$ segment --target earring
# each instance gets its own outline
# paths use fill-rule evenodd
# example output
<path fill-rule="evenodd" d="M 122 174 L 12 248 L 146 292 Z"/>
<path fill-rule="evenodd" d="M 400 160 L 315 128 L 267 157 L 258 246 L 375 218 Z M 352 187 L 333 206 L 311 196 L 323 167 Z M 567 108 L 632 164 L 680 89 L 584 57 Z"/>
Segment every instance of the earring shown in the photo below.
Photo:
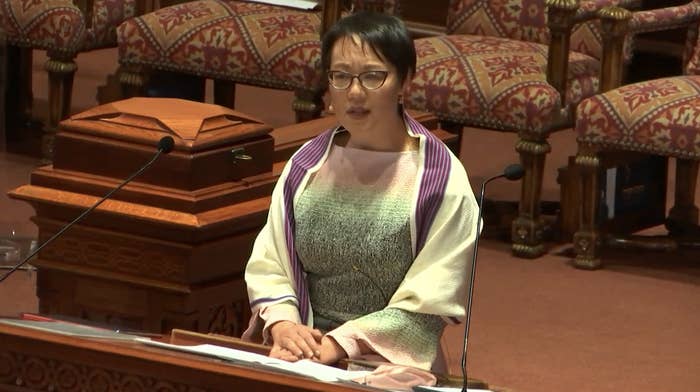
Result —
<path fill-rule="evenodd" d="M 331 102 L 328 106 L 327 112 L 332 114 L 333 112 L 334 114 L 334 108 L 332 103 Z"/>

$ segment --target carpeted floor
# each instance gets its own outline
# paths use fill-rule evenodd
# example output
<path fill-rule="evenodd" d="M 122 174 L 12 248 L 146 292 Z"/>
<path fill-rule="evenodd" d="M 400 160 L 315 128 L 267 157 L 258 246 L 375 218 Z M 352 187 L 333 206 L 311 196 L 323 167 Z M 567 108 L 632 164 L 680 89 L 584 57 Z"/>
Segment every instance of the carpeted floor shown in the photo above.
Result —
<path fill-rule="evenodd" d="M 552 243 L 549 253 L 536 261 L 511 257 L 507 243 L 492 239 L 483 239 L 480 248 L 470 340 L 468 364 L 470 375 L 517 392 L 540 391 L 689 391 L 700 391 L 700 309 L 700 256 L 699 252 L 667 253 L 611 251 L 604 255 L 606 269 L 592 272 L 576 270 L 569 265 L 570 245 Z M 0 237 L 32 238 L 37 234 L 29 219 L 33 212 L 27 204 L 7 199 L 4 192 L 29 181 L 29 173 L 38 161 L 29 148 L 10 144 L 9 151 L 0 153 Z M 464 137 L 461 159 L 467 168 L 475 188 L 484 180 L 518 158 L 513 149 L 515 135 L 470 130 Z M 96 89 L 116 67 L 115 51 L 106 50 L 80 56 L 74 91 L 74 112 L 96 105 Z M 240 86 L 238 109 L 276 126 L 293 122 L 290 93 Z M 21 271 L 0 285 L 0 315 L 13 315 L 20 311 L 36 311 L 38 306 L 34 292 L 35 276 L 31 271 Z M 577 149 L 571 130 L 554 134 L 551 140 L 552 152 L 548 158 L 543 195 L 544 200 L 558 201 L 557 171 Z M 43 71 L 43 54 L 35 53 L 35 115 L 40 118 L 46 115 L 46 77 Z M 516 200 L 520 184 L 495 181 L 488 190 L 488 196 L 495 200 Z M 458 370 L 462 329 L 448 330 L 453 368 Z"/>

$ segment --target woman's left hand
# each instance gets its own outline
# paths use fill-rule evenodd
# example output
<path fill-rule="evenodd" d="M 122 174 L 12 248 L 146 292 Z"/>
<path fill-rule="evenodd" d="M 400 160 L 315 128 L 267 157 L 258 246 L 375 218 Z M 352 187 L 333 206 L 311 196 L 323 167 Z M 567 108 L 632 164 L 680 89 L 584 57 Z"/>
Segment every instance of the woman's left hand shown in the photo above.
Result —
<path fill-rule="evenodd" d="M 326 335 L 321 339 L 320 355 L 319 362 L 330 365 L 338 362 L 339 360 L 347 357 L 347 354 L 343 348 L 332 338 Z"/>
<path fill-rule="evenodd" d="M 290 362 L 295 362 L 301 359 L 299 357 L 288 350 L 279 346 L 275 345 L 271 350 L 270 357 L 284 360 Z"/>

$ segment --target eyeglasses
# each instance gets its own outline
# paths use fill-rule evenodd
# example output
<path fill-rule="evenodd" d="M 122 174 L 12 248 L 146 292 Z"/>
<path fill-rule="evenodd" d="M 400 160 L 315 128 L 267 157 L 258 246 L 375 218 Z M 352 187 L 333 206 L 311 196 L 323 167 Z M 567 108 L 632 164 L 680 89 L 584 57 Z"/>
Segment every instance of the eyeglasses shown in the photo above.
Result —
<path fill-rule="evenodd" d="M 331 86 L 336 89 L 341 90 L 349 88 L 356 77 L 360 81 L 361 86 L 369 90 L 379 89 L 384 83 L 387 77 L 388 73 L 387 71 L 368 71 L 357 74 L 354 74 L 342 71 L 334 71 L 332 70 L 328 72 L 328 79 Z"/>

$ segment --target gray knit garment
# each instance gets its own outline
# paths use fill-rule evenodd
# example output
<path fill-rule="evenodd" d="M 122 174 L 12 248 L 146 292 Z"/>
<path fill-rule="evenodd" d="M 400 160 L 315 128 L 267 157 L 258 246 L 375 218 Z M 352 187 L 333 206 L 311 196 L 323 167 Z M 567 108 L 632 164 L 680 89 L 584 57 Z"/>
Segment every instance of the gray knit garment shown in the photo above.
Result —
<path fill-rule="evenodd" d="M 396 153 L 367 151 L 333 146 L 326 162 L 310 180 L 295 207 L 297 253 L 306 273 L 311 303 L 316 327 L 328 331 L 349 320 L 370 339 L 394 352 L 402 352 L 412 357 L 412 362 L 428 369 L 435 360 L 440 337 L 445 324 L 440 316 L 408 312 L 401 309 L 385 307 L 403 280 L 413 261 L 410 225 L 410 217 L 418 171 L 418 154 L 414 151 Z M 435 282 L 425 282 L 425 290 L 433 290 Z"/>
<path fill-rule="evenodd" d="M 384 308 L 404 277 L 412 262 L 410 227 L 411 200 L 417 172 L 417 152 L 376 152 L 334 146 L 326 162 L 310 181 L 295 207 L 297 253 L 307 274 L 311 303 L 315 315 L 340 323 Z"/>

